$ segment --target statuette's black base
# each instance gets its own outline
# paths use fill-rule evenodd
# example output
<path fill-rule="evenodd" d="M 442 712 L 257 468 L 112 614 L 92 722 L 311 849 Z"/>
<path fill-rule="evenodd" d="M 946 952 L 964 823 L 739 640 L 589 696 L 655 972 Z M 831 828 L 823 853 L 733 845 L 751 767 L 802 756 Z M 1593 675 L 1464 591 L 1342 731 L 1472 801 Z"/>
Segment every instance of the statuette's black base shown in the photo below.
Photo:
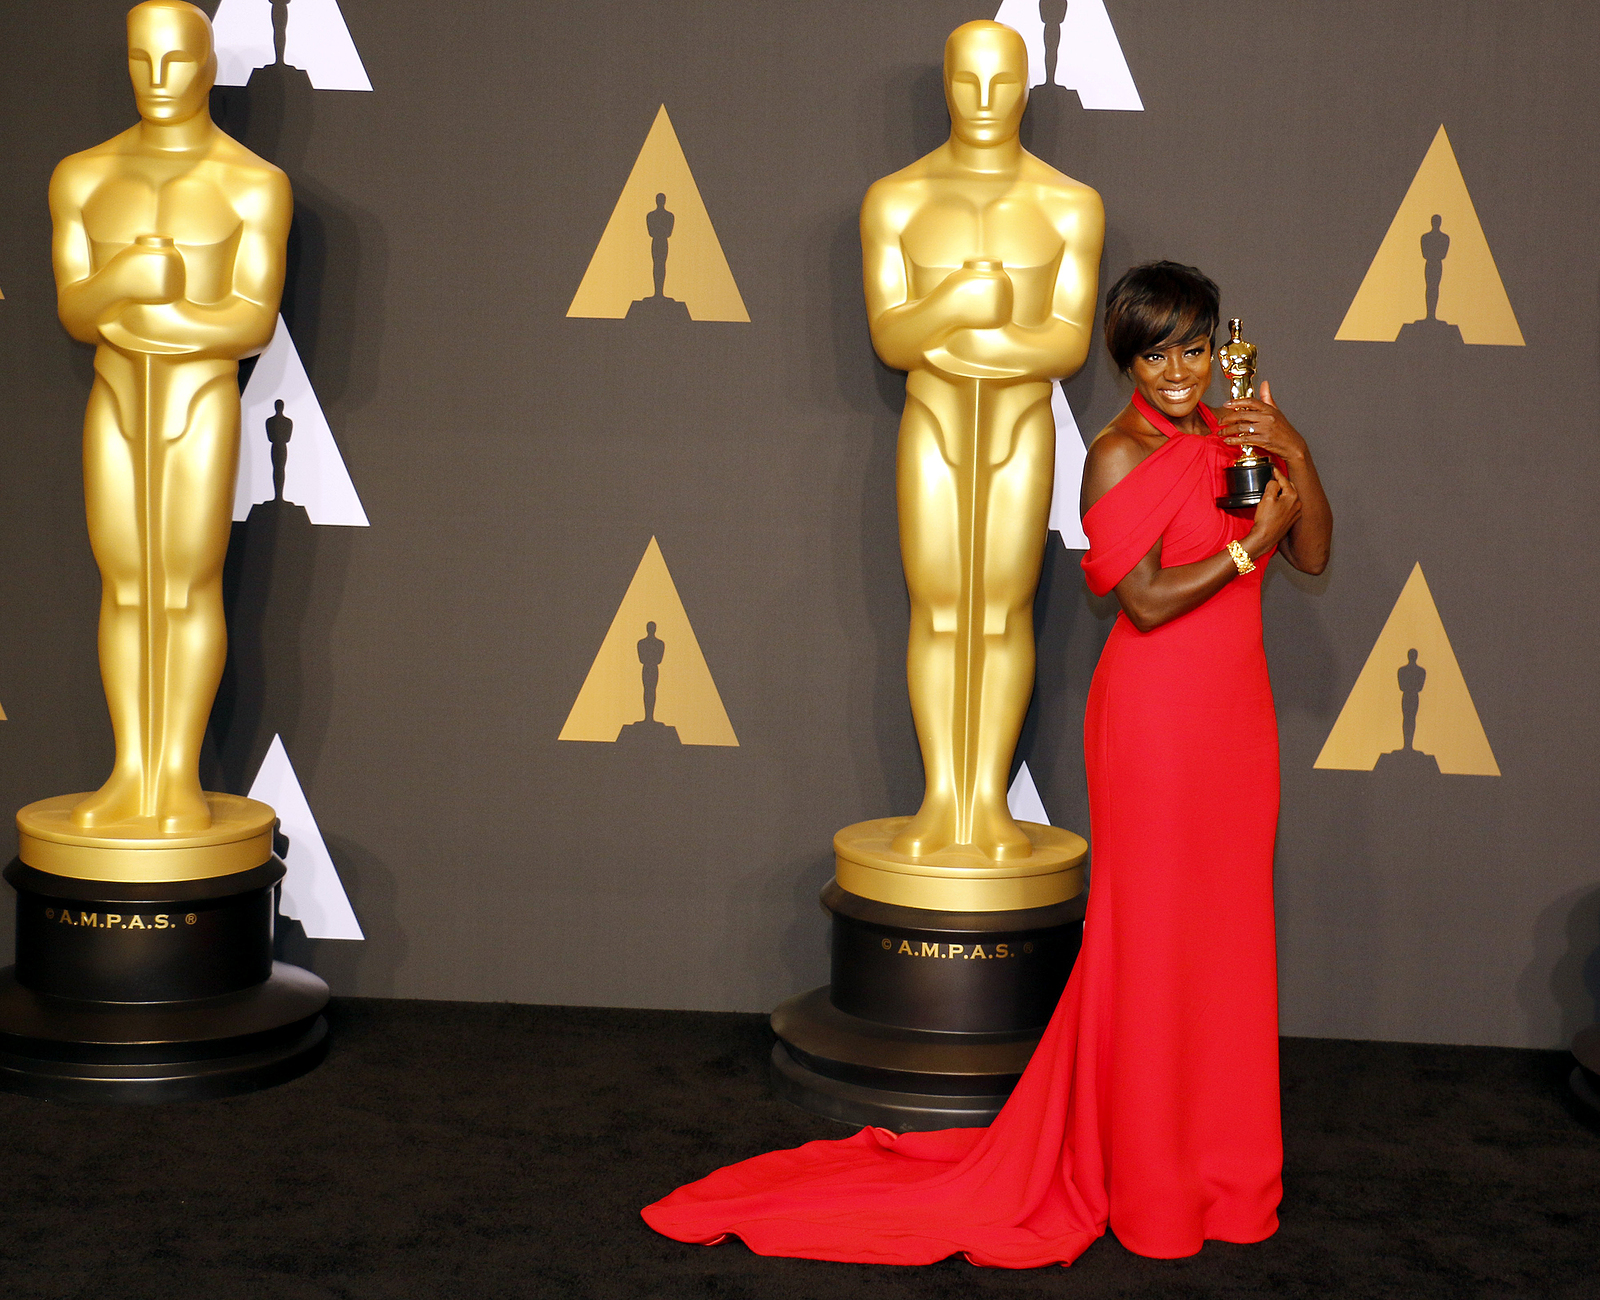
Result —
<path fill-rule="evenodd" d="M 1227 493 L 1217 498 L 1216 503 L 1221 509 L 1237 509 L 1255 506 L 1262 500 L 1267 486 L 1272 480 L 1272 466 L 1270 461 L 1264 458 L 1252 463 L 1235 463 L 1224 468 L 1224 476 Z"/>
<path fill-rule="evenodd" d="M 1572 1051 L 1578 1065 L 1571 1077 L 1571 1085 L 1575 1094 L 1589 1106 L 1600 1112 L 1600 1024 L 1583 1031 L 1577 1035 L 1572 1046 Z"/>
<path fill-rule="evenodd" d="M 1023 1071 L 1063 989 L 1081 942 L 1084 895 L 1052 907 L 989 913 L 942 913 L 861 899 L 830 882 L 821 899 L 833 919 L 832 984 L 789 999 L 773 1013 L 771 1024 L 779 1040 L 772 1054 L 772 1080 L 778 1094 L 810 1111 L 854 1125 L 871 1124 L 901 1132 L 987 1124 L 998 1112 Z"/>
<path fill-rule="evenodd" d="M 771 1059 L 773 1086 L 780 1096 L 809 1111 L 856 1126 L 871 1124 L 899 1132 L 987 1125 L 998 1113 L 1028 1062 L 1041 1034 L 1038 1029 L 1007 1034 L 954 1034 L 896 1028 L 852 1016 L 834 1007 L 824 986 L 786 1001 L 773 1013 L 771 1024 L 780 1041 L 774 1045 Z"/>
<path fill-rule="evenodd" d="M 325 983 L 302 969 L 277 962 L 271 979 L 244 992 L 191 1002 L 123 1005 L 75 1003 L 38 994 L 17 984 L 14 967 L 0 971 L 0 1089 L 55 1099 L 103 1102 L 158 1102 L 212 1098 L 265 1088 L 297 1077 L 318 1065 L 326 1052 L 327 1024 L 321 1013 L 329 997 Z"/>
<path fill-rule="evenodd" d="M 327 987 L 316 975 L 272 960 L 274 893 L 284 867 L 275 857 L 259 868 L 212 879 L 156 884 L 123 884 L 55 876 L 14 861 L 4 875 L 17 891 L 17 964 L 0 972 L 0 1089 L 60 1099 L 142 1102 L 198 1099 L 249 1091 L 286 1081 L 314 1067 L 325 1053 Z"/>

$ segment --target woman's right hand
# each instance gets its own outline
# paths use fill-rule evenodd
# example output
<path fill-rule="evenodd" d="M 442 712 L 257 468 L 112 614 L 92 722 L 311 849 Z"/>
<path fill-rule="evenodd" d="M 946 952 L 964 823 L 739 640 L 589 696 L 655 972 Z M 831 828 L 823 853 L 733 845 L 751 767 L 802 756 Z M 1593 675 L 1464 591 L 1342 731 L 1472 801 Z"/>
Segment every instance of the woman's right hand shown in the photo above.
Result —
<path fill-rule="evenodd" d="M 1298 492 L 1281 471 L 1274 467 L 1273 477 L 1256 509 L 1254 525 L 1242 544 L 1253 559 L 1259 559 L 1279 543 L 1298 519 L 1302 508 Z"/>

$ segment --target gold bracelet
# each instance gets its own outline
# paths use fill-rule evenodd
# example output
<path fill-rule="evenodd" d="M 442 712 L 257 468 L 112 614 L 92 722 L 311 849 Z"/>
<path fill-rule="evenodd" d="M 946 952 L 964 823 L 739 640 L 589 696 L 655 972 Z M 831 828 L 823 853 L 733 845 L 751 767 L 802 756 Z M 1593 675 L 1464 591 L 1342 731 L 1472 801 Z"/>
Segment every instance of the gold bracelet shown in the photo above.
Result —
<path fill-rule="evenodd" d="M 1227 543 L 1226 549 L 1236 566 L 1239 575 L 1244 575 L 1254 571 L 1256 565 L 1240 542 L 1234 540 Z"/>

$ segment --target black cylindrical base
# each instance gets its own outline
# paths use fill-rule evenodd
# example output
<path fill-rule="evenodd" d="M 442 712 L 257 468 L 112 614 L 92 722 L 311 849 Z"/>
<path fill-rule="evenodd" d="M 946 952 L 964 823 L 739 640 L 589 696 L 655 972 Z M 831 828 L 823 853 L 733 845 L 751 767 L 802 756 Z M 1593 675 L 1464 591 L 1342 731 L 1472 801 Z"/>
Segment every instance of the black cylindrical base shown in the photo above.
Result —
<path fill-rule="evenodd" d="M 165 1002 L 212 997 L 258 985 L 271 975 L 275 887 L 285 872 L 276 857 L 256 869 L 199 881 L 129 884 L 75 879 L 43 872 L 14 859 L 3 876 L 16 890 L 16 979 L 20 985 L 49 996 L 94 1002 Z"/>
<path fill-rule="evenodd" d="M 943 913 L 876 902 L 848 893 L 831 881 L 821 900 L 833 920 L 833 983 L 782 1003 L 770 1021 L 779 1040 L 772 1057 L 773 1083 L 779 1094 L 812 1112 L 853 1124 L 871 1124 L 900 1131 L 986 1124 L 997 1114 L 1022 1072 L 1066 982 L 1080 946 L 1084 896 L 1051 907 L 992 913 Z"/>
<path fill-rule="evenodd" d="M 850 894 L 831 881 L 820 899 L 832 918 L 831 1002 L 842 1011 L 867 1020 L 905 1028 L 964 1034 L 1039 1031 L 1047 1022 L 1074 963 L 1081 938 L 1084 896 L 1053 907 L 985 913 L 946 913 L 883 903 Z"/>
<path fill-rule="evenodd" d="M 1266 487 L 1272 480 L 1272 465 L 1269 459 L 1263 458 L 1255 462 L 1235 463 L 1224 468 L 1226 494 L 1217 498 L 1217 505 L 1224 509 L 1244 508 L 1256 505 L 1262 500 Z"/>
<path fill-rule="evenodd" d="M 55 876 L 14 861 L 4 875 L 17 891 L 17 964 L 0 972 L 0 1089 L 64 1099 L 124 1101 L 167 1101 L 227 1095 L 280 1083 L 312 1068 L 325 1053 L 327 986 L 311 973 L 272 960 L 274 889 L 285 869 L 275 857 L 259 868 L 206 880 L 149 884 L 123 884 Z"/>
<path fill-rule="evenodd" d="M 1595 1025 L 1579 1033 L 1573 1042 L 1572 1051 L 1578 1065 L 1570 1079 L 1574 1093 L 1589 1106 L 1600 1112 L 1600 1025 Z"/>

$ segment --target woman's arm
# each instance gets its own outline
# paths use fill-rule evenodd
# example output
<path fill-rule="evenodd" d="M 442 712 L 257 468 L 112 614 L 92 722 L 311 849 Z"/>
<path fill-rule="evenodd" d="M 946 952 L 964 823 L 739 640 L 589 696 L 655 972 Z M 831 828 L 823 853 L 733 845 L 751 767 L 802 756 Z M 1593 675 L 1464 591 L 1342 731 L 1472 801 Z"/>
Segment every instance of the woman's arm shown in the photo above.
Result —
<path fill-rule="evenodd" d="M 1161 544 L 1159 540 L 1113 589 L 1127 618 L 1140 632 L 1148 632 L 1198 607 L 1239 574 L 1238 567 L 1227 549 L 1194 563 L 1164 568 L 1160 564 Z M 1088 451 L 1081 502 L 1084 513 L 1148 454 L 1132 437 L 1113 429 L 1100 436 Z M 1257 510 L 1254 525 L 1241 544 L 1252 560 L 1259 560 L 1284 538 L 1301 514 L 1301 504 L 1295 486 L 1277 470 Z"/>
<path fill-rule="evenodd" d="M 1259 398 L 1226 403 L 1221 412 L 1224 440 L 1234 446 L 1250 445 L 1281 457 L 1287 467 L 1288 479 L 1300 497 L 1301 513 L 1282 541 L 1281 551 L 1291 565 L 1308 574 L 1320 574 L 1326 568 L 1331 550 L 1332 511 L 1305 440 L 1272 402 L 1269 384 L 1262 382 Z"/>

